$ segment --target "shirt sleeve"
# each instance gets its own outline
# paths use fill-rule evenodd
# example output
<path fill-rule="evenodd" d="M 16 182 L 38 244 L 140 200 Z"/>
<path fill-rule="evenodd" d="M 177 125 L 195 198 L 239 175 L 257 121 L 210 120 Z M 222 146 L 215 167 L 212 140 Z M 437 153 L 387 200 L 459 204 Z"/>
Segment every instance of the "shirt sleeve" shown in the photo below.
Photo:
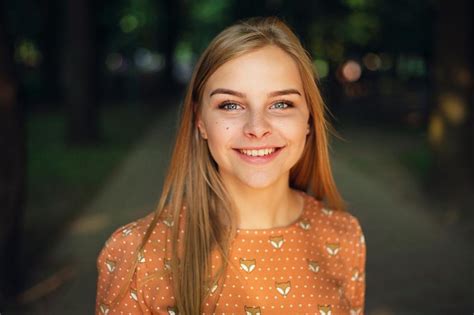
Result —
<path fill-rule="evenodd" d="M 100 253 L 97 262 L 98 278 L 95 314 L 100 315 L 127 314 L 151 314 L 143 298 L 142 290 L 136 285 L 138 284 L 136 263 L 138 258 L 135 254 L 135 249 L 132 242 L 122 236 L 122 231 L 116 231 L 110 238 Z"/>

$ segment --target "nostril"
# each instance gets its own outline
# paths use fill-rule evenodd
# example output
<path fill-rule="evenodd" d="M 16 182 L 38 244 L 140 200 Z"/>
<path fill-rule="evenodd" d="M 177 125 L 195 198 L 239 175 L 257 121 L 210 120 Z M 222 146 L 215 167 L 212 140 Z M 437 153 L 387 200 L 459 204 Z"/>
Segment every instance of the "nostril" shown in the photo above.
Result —
<path fill-rule="evenodd" d="M 255 126 L 253 127 L 248 127 L 244 129 L 244 133 L 250 136 L 258 137 L 262 137 L 271 134 L 271 129 L 267 127 L 263 127 L 261 126 L 255 127 Z"/>

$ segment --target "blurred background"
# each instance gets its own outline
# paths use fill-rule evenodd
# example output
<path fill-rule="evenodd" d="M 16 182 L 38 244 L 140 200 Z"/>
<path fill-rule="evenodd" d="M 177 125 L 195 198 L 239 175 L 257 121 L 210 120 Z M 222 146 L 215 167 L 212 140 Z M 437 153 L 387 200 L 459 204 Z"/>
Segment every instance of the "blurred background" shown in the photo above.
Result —
<path fill-rule="evenodd" d="M 374 315 L 407 314 L 472 314 L 474 310 L 474 218 L 473 211 L 474 183 L 473 5 L 471 0 L 321 0 L 317 1 L 249 0 L 102 0 L 1 0 L 0 10 L 0 313 L 5 314 L 93 314 L 96 276 L 95 260 L 106 239 L 115 229 L 152 211 L 159 195 L 163 178 L 170 156 L 181 100 L 195 61 L 211 39 L 223 28 L 242 18 L 260 15 L 278 15 L 292 26 L 313 58 L 313 63 L 319 74 L 320 86 L 338 134 L 331 141 L 331 152 L 336 180 L 349 205 L 349 211 L 358 217 L 366 236 L 368 256 L 366 278 L 367 288 L 366 313 Z"/>

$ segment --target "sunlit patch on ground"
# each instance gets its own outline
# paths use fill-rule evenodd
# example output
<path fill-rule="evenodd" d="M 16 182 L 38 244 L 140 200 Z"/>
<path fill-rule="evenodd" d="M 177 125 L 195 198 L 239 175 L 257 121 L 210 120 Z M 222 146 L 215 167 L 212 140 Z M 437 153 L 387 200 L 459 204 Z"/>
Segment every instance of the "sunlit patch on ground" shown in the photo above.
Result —
<path fill-rule="evenodd" d="M 74 277 L 77 271 L 73 265 L 66 265 L 58 271 L 47 278 L 34 285 L 19 295 L 18 302 L 21 304 L 27 304 L 32 303 L 46 296 L 56 290 L 65 282 Z"/>
<path fill-rule="evenodd" d="M 92 214 L 81 217 L 72 224 L 71 231 L 74 234 L 86 234 L 99 231 L 105 228 L 110 222 L 110 218 L 106 214 L 100 213 L 95 213 L 97 214 Z"/>

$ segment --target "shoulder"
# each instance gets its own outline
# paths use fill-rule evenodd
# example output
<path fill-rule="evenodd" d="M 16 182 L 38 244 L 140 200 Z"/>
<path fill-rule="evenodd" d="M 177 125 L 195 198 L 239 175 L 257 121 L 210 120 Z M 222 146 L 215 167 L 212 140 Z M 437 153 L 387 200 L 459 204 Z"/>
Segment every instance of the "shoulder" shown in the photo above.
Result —
<path fill-rule="evenodd" d="M 106 252 L 109 258 L 118 258 L 125 257 L 129 255 L 134 255 L 153 219 L 154 214 L 151 213 L 145 217 L 127 224 L 116 229 L 108 238 L 101 252 L 102 253 Z"/>
<path fill-rule="evenodd" d="M 109 236 L 99 254 L 97 261 L 97 267 L 100 273 L 104 273 L 110 275 L 114 275 L 114 278 L 122 278 L 125 274 L 129 274 L 134 270 L 138 256 L 138 251 L 144 236 L 153 220 L 154 214 L 151 213 L 145 217 L 127 224 L 118 228 Z"/>
<path fill-rule="evenodd" d="M 151 213 L 145 217 L 127 224 L 115 230 L 106 241 L 97 259 L 97 267 L 99 276 L 97 285 L 98 297 L 102 303 L 109 305 L 113 305 L 115 301 L 121 298 L 123 294 L 130 286 L 135 286 L 134 290 L 140 287 L 142 279 L 149 274 L 150 271 L 157 269 L 157 261 L 164 261 L 164 249 L 166 246 L 169 235 L 167 231 L 171 225 L 168 217 L 160 217 L 156 222 L 154 219 L 155 214 Z M 146 245 L 140 251 L 140 247 L 147 232 L 150 228 L 152 229 Z"/>
<path fill-rule="evenodd" d="M 167 239 L 169 236 L 168 230 L 173 224 L 172 219 L 165 210 L 161 216 L 156 220 L 154 221 L 155 213 L 153 212 L 144 217 L 120 227 L 111 234 L 105 243 L 99 256 L 98 262 L 102 259 L 107 258 L 106 259 L 117 262 L 125 262 L 134 263 L 133 258 L 140 256 L 143 256 L 143 253 L 137 253 L 147 232 L 151 229 L 149 237 L 146 244 L 144 245 L 143 252 L 145 252 L 150 249 L 150 245 L 153 244 L 153 247 L 159 247 L 161 241 L 164 248 Z M 152 223 L 154 226 L 150 227 Z"/>
<path fill-rule="evenodd" d="M 316 233 L 320 235 L 325 235 L 332 238 L 346 240 L 350 242 L 356 241 L 360 243 L 364 243 L 364 237 L 361 226 L 358 219 L 349 212 L 337 209 L 333 209 L 326 206 L 322 201 L 317 199 L 305 193 L 306 210 L 312 226 L 314 227 Z"/>

